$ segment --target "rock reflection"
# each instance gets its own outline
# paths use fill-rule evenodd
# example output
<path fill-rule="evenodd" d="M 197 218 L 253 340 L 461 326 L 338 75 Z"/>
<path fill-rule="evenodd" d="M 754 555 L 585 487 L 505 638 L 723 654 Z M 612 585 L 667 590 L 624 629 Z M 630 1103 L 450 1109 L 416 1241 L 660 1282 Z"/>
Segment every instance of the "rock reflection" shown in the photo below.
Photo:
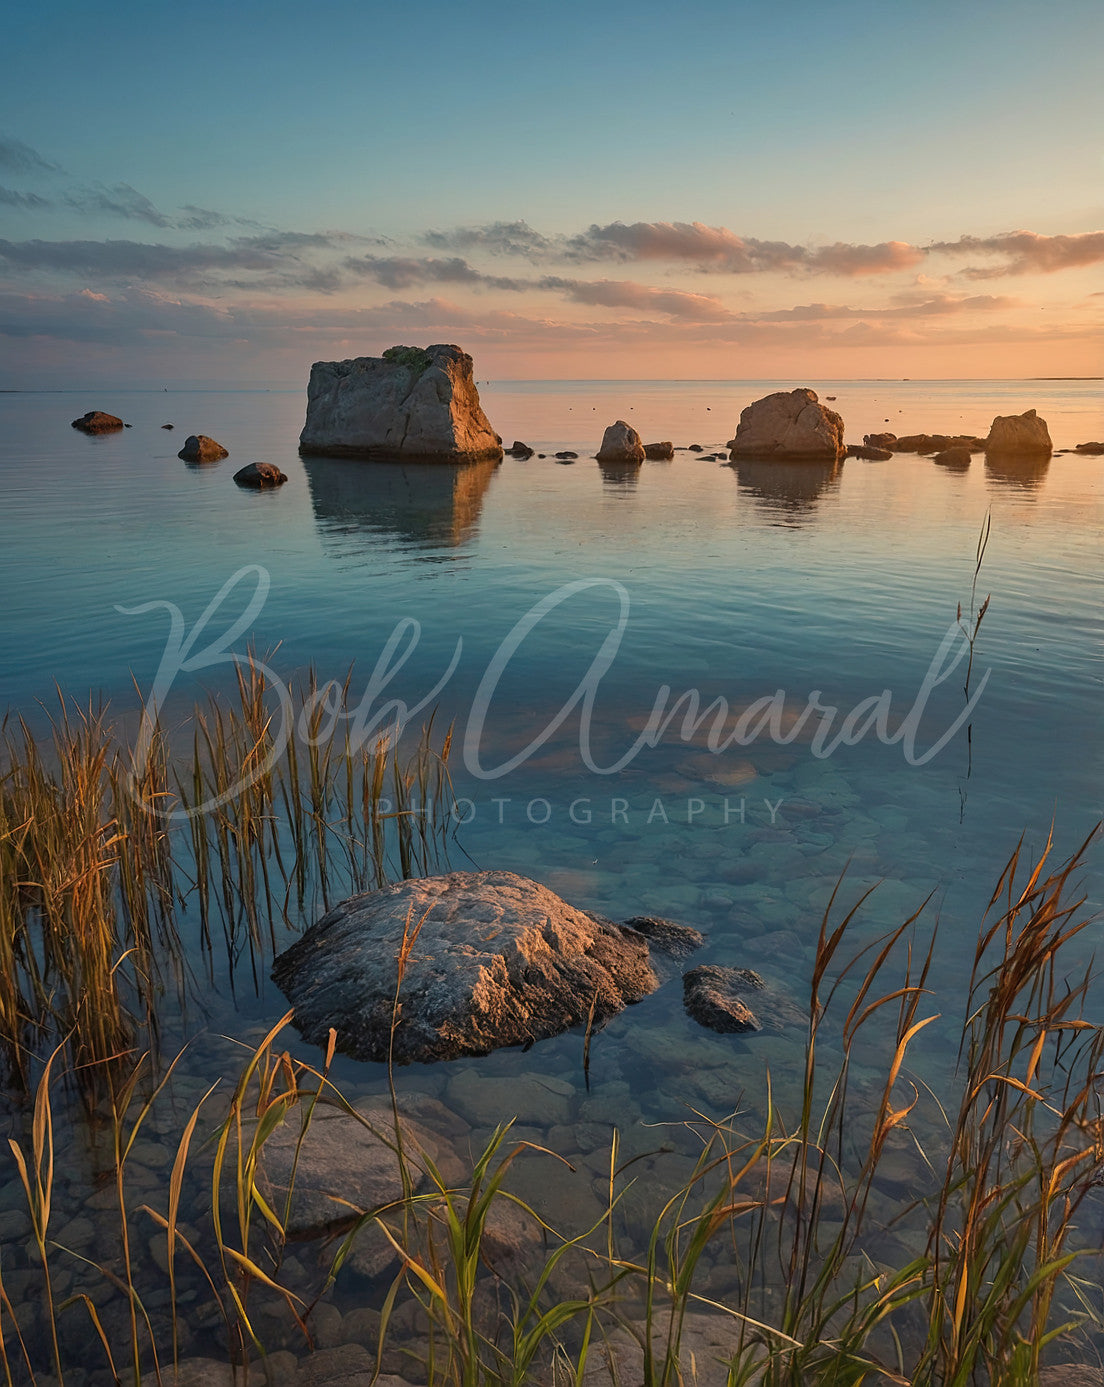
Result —
<path fill-rule="evenodd" d="M 748 494 L 762 511 L 777 518 L 777 523 L 802 524 L 815 518 L 815 511 L 822 497 L 838 489 L 842 468 L 841 461 L 782 461 L 739 458 L 731 461 L 729 465 L 736 474 L 739 490 Z"/>
<path fill-rule="evenodd" d="M 364 461 L 311 455 L 302 457 L 315 517 L 322 538 L 338 547 L 354 549 L 356 540 L 375 535 L 419 550 L 452 549 L 467 545 L 477 531 L 485 494 L 499 464 L 497 460 L 467 464 Z"/>
<path fill-rule="evenodd" d="M 598 461 L 604 484 L 624 493 L 633 493 L 639 481 L 641 466 L 640 462 L 626 461 Z"/>
<path fill-rule="evenodd" d="M 985 457 L 985 477 L 994 490 L 1016 490 L 1030 492 L 1036 490 L 1047 476 L 1051 458 L 1051 453 L 1022 454 L 987 453 Z"/>

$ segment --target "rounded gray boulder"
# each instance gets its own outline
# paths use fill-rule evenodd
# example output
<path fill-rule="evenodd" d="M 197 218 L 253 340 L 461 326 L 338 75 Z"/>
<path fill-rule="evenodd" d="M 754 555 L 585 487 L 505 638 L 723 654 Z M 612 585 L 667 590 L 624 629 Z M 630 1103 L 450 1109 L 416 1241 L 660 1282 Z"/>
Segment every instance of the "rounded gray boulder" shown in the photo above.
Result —
<path fill-rule="evenodd" d="M 341 1050 L 361 1060 L 386 1061 L 391 1045 L 397 1062 L 429 1061 L 486 1054 L 500 1047 L 529 1044 L 587 1022 L 592 1008 L 595 1027 L 658 987 L 644 935 L 573 907 L 539 883 L 507 871 L 479 871 L 412 879 L 350 898 L 332 910 L 275 960 L 271 976 L 294 1008 L 294 1022 L 307 1041 L 324 1046 L 332 1026 Z M 407 953 L 400 985 L 399 956 Z"/>

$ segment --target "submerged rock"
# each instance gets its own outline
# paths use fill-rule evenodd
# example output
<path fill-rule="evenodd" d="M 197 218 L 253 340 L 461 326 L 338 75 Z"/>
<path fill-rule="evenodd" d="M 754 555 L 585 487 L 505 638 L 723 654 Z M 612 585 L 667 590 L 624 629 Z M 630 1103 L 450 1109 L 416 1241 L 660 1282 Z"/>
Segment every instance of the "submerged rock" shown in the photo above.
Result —
<path fill-rule="evenodd" d="M 817 394 L 812 389 L 796 389 L 790 392 L 776 392 L 753 403 L 742 411 L 735 437 L 727 444 L 734 456 L 768 459 L 837 459 L 845 454 L 844 425 L 840 416 L 819 403 Z"/>
<path fill-rule="evenodd" d="M 662 441 L 644 445 L 645 457 L 650 460 L 672 460 L 674 456 L 674 444 L 670 441 Z"/>
<path fill-rule="evenodd" d="M 1039 417 L 1032 408 L 1019 416 L 999 416 L 994 419 L 984 446 L 987 453 L 1020 454 L 1049 454 L 1053 448 L 1046 421 Z"/>
<path fill-rule="evenodd" d="M 454 344 L 436 344 L 426 348 L 392 347 L 379 358 L 365 357 L 335 362 L 315 362 L 310 375 L 306 421 L 300 439 L 300 453 L 387 459 L 465 462 L 503 458 L 501 442 L 482 411 L 473 375 L 473 359 Z"/>
<path fill-rule="evenodd" d="M 605 429 L 601 446 L 596 456 L 599 462 L 640 462 L 644 460 L 645 454 L 644 446 L 637 431 L 625 421 L 619 420 Z"/>
<path fill-rule="evenodd" d="M 254 462 L 236 472 L 233 479 L 239 486 L 257 489 L 274 488 L 287 482 L 288 478 L 281 470 L 274 465 L 266 462 Z"/>
<path fill-rule="evenodd" d="M 188 462 L 212 462 L 221 460 L 229 456 L 228 450 L 207 435 L 192 435 L 187 438 L 182 448 L 178 453 L 178 457 Z"/>
<path fill-rule="evenodd" d="M 763 1030 L 762 1025 L 744 998 L 744 994 L 762 991 L 765 985 L 762 978 L 754 971 L 711 965 L 702 965 L 685 973 L 683 978 L 685 1011 L 700 1025 L 721 1033 L 754 1033 Z"/>
<path fill-rule="evenodd" d="M 877 460 L 882 461 L 891 459 L 893 455 L 891 449 L 865 444 L 859 445 L 848 445 L 846 449 L 846 456 L 866 460 Z"/>
<path fill-rule="evenodd" d="M 119 418 L 101 411 L 88 411 L 85 415 L 78 419 L 72 421 L 72 427 L 87 434 L 94 435 L 121 430 L 124 426 L 123 421 Z"/>
<path fill-rule="evenodd" d="M 650 948 L 674 957 L 687 957 L 705 944 L 705 936 L 697 930 L 660 917 L 637 916 L 624 920 L 624 926 L 644 936 Z"/>
<path fill-rule="evenodd" d="M 479 871 L 413 879 L 350 898 L 332 910 L 275 960 L 271 976 L 295 1008 L 295 1023 L 307 1041 L 325 1046 L 331 1026 L 337 1030 L 339 1048 L 361 1060 L 387 1060 L 394 1028 L 393 1055 L 397 1062 L 427 1061 L 485 1054 L 502 1046 L 526 1045 L 587 1022 L 592 1008 L 596 1026 L 657 988 L 644 935 L 578 910 L 536 882 L 506 871 Z M 395 1013 L 398 961 L 405 939 L 409 949 Z"/>

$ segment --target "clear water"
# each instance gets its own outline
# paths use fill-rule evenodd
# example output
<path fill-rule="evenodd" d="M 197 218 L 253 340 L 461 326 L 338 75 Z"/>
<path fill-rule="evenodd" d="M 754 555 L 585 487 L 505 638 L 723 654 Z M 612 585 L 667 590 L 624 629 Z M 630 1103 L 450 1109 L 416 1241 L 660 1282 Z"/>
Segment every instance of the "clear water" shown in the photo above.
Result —
<path fill-rule="evenodd" d="M 417 622 L 417 641 L 375 702 L 430 703 L 457 724 L 456 789 L 463 802 L 462 857 L 536 877 L 578 905 L 615 917 L 663 913 L 707 932 L 709 960 L 755 968 L 803 1002 L 820 915 L 843 869 L 847 903 L 880 882 L 854 926 L 858 943 L 907 918 L 929 895 L 940 922 L 932 984 L 947 1022 L 926 1032 L 915 1061 L 936 1085 L 947 1082 L 978 920 L 1001 868 L 1019 838 L 1036 851 L 1053 825 L 1058 853 L 1073 851 L 1101 816 L 1104 459 L 1057 453 L 1047 464 L 948 470 L 918 456 L 823 466 L 718 461 L 746 403 L 790 382 L 481 383 L 484 408 L 507 444 L 517 437 L 549 456 L 460 471 L 297 457 L 304 403 L 300 392 L 0 394 L 0 702 L 31 717 L 59 683 L 71 695 L 103 694 L 124 711 L 155 678 L 170 624 L 167 602 L 191 628 L 228 579 L 249 570 L 212 617 L 205 644 L 245 610 L 260 567 L 271 589 L 231 649 L 256 648 L 284 679 L 311 664 L 364 690 L 398 621 Z M 782 1088 L 797 1075 L 801 1033 L 740 1040 L 698 1031 L 683 1017 L 678 980 L 614 1021 L 595 1041 L 587 1094 L 578 1034 L 462 1065 L 407 1070 L 400 1082 L 444 1098 L 480 1138 L 494 1116 L 520 1111 L 527 1131 L 569 1142 L 572 1123 L 595 1111 L 626 1126 L 680 1119 L 688 1102 L 721 1111 L 756 1090 L 766 1062 Z M 935 756 L 924 756 L 963 713 L 962 667 L 931 690 L 917 717 L 915 760 L 873 734 L 818 756 L 815 715 L 787 746 L 763 738 L 713 754 L 701 737 L 633 748 L 662 688 L 728 700 L 730 724 L 755 701 L 782 691 L 790 726 L 812 698 L 846 712 L 886 691 L 891 732 L 914 706 L 959 605 L 969 611 L 978 535 L 988 513 L 993 520 L 975 597 L 993 596 L 975 645 L 971 755 L 961 728 Z M 850 441 L 874 430 L 985 433 L 994 415 L 1038 408 L 1059 450 L 1104 435 L 1098 382 L 884 382 L 810 382 L 845 417 Z M 221 1034 L 247 1037 L 283 1014 L 283 998 L 268 984 L 256 996 L 217 975 L 205 1005 L 177 1027 L 204 1033 L 179 1072 L 205 1078 L 241 1058 Z M 605 425 L 620 417 L 681 450 L 627 475 L 593 461 Z M 230 666 L 216 662 L 177 676 L 164 706 L 181 717 L 197 690 L 228 682 Z M 272 494 L 239 491 L 231 473 L 257 458 L 280 465 L 290 481 Z M 207 432 L 231 450 L 223 464 L 189 468 L 175 454 L 189 432 Z M 619 622 L 619 644 L 599 676 L 584 726 L 578 705 L 557 722 Z M 69 427 L 89 407 L 116 411 L 134 427 L 92 440 Z M 345 1064 L 341 1075 L 354 1092 L 382 1087 L 375 1067 Z M 1101 903 L 1099 851 L 1086 859 L 1087 910 Z M 1070 968 L 1100 947 L 1099 925 L 1075 942 Z M 544 1081 L 566 1100 L 551 1117 L 531 1094 Z M 531 628 L 506 660 L 502 644 L 526 617 Z M 502 667 L 491 697 L 477 696 L 497 658 Z"/>

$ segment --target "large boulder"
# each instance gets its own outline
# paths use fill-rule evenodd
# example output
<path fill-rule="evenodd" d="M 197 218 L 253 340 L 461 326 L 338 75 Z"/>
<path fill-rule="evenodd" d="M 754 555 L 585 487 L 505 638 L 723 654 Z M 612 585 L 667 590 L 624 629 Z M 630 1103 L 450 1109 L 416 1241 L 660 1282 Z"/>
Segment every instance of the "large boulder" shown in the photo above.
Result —
<path fill-rule="evenodd" d="M 597 1026 L 658 986 L 644 934 L 576 909 L 536 882 L 507 871 L 481 871 L 412 879 L 350 898 L 332 910 L 275 960 L 271 976 L 294 1007 L 294 1022 L 307 1041 L 324 1046 L 332 1026 L 340 1049 L 360 1060 L 387 1060 L 394 1026 L 393 1056 L 398 1062 L 427 1061 L 485 1054 L 499 1047 L 529 1044 L 589 1021 Z M 401 983 L 398 959 L 406 951 Z"/>
<path fill-rule="evenodd" d="M 85 415 L 78 419 L 72 421 L 72 427 L 89 435 L 96 435 L 121 430 L 124 426 L 123 421 L 119 418 L 101 411 L 88 411 Z"/>
<path fill-rule="evenodd" d="M 1046 422 L 1032 409 L 1018 416 L 999 416 L 994 419 L 988 436 L 984 443 L 986 453 L 1019 454 L 1039 454 L 1052 452 L 1052 444 Z"/>
<path fill-rule="evenodd" d="M 645 449 L 640 436 L 635 429 L 623 420 L 619 420 L 605 429 L 602 443 L 597 455 L 598 462 L 642 462 L 645 457 Z"/>
<path fill-rule="evenodd" d="M 840 415 L 820 404 L 816 393 L 810 389 L 796 389 L 790 392 L 777 392 L 753 403 L 743 410 L 735 437 L 727 444 L 734 456 L 777 459 L 837 459 L 845 454 L 844 423 Z"/>
<path fill-rule="evenodd" d="M 482 411 L 474 380 L 472 358 L 455 345 L 439 344 L 426 348 L 392 347 L 379 358 L 365 357 L 335 362 L 316 362 L 311 369 L 305 425 L 300 438 L 300 452 L 307 454 L 457 462 L 503 458 L 502 445 Z"/>

